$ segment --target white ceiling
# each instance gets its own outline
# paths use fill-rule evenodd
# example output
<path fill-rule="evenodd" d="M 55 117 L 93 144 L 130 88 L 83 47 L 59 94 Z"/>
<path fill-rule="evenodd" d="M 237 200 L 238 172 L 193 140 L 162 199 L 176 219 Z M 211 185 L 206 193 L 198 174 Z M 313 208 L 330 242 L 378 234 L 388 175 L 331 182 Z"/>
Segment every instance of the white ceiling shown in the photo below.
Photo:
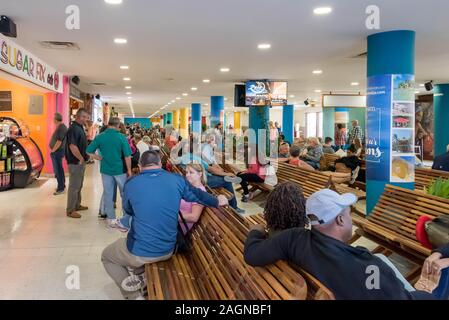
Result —
<path fill-rule="evenodd" d="M 397 29 L 411 29 L 417 31 L 416 56 L 416 77 L 419 82 L 432 79 L 440 82 L 449 81 L 449 18 L 449 0 L 298 0 L 123 0 L 123 4 L 116 6 L 105 4 L 103 0 L 1 0 L 0 14 L 7 15 L 17 23 L 19 36 L 17 42 L 63 72 L 72 75 L 78 75 L 84 83 L 103 82 L 108 86 L 93 88 L 91 93 L 99 93 L 125 112 L 129 112 L 123 76 L 130 76 L 136 115 L 149 115 L 184 92 L 190 94 L 166 110 L 187 106 L 193 102 L 208 103 L 210 95 L 223 95 L 229 98 L 226 106 L 233 106 L 233 83 L 251 79 L 265 78 L 289 80 L 289 93 L 297 96 L 290 102 L 299 103 L 308 98 L 320 98 L 315 90 L 338 92 L 365 91 L 366 60 L 351 58 L 366 50 L 366 36 L 375 32 L 365 28 L 365 7 L 374 4 L 381 8 L 381 31 Z M 81 29 L 73 31 L 65 29 L 66 7 L 73 4 L 79 5 L 81 12 Z M 38 40 L 73 41 L 80 45 L 81 51 L 50 50 L 40 47 Z M 334 12 L 327 16 L 315 16 L 312 11 L 316 6 L 332 6 Z M 126 37 L 129 43 L 121 47 L 112 42 L 115 37 Z M 273 47 L 267 51 L 257 50 L 257 44 L 269 42 Z M 219 72 L 220 67 L 230 67 L 232 72 L 225 74 Z M 324 74 L 317 76 L 312 74 L 313 69 L 322 69 Z M 119 70 L 119 65 L 130 65 L 130 71 Z M 359 88 L 349 86 L 352 81 L 360 82 Z M 209 85 L 201 83 L 204 78 L 212 79 Z M 199 87 L 197 92 L 189 91 L 192 86 Z"/>

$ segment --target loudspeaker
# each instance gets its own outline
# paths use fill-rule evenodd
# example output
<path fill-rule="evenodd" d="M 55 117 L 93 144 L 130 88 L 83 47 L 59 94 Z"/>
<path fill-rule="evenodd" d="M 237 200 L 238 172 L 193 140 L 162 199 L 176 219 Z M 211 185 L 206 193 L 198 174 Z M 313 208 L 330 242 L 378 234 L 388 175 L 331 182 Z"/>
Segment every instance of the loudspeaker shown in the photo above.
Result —
<path fill-rule="evenodd" d="M 245 107 L 246 105 L 246 85 L 237 84 L 236 86 L 235 84 L 235 91 L 234 102 L 234 106 L 239 107 Z"/>
<path fill-rule="evenodd" d="M 307 106 L 311 103 L 309 103 L 309 99 L 306 99 L 304 102 L 305 106 Z"/>
<path fill-rule="evenodd" d="M 425 83 L 425 89 L 428 91 L 432 91 L 434 87 L 433 86 L 433 81 L 428 81 L 430 82 Z"/>
<path fill-rule="evenodd" d="M 3 15 L 0 18 L 0 33 L 4 34 L 6 36 L 16 38 L 17 36 L 17 32 L 16 25 L 12 20 L 7 17 Z"/>
<path fill-rule="evenodd" d="M 75 85 L 79 85 L 80 81 L 80 78 L 78 76 L 74 76 L 73 78 L 72 76 L 72 81 Z"/>

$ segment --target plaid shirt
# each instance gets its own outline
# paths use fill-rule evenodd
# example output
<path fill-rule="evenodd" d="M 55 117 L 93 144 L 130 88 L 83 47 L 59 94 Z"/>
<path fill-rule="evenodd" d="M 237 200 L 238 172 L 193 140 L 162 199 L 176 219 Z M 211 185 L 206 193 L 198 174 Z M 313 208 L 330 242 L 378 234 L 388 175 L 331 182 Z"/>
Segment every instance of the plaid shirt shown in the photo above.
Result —
<path fill-rule="evenodd" d="M 356 138 L 360 138 L 359 139 L 362 144 L 363 139 L 363 135 L 360 126 L 357 126 L 352 129 L 352 130 L 349 137 L 349 144 L 352 144 Z"/>

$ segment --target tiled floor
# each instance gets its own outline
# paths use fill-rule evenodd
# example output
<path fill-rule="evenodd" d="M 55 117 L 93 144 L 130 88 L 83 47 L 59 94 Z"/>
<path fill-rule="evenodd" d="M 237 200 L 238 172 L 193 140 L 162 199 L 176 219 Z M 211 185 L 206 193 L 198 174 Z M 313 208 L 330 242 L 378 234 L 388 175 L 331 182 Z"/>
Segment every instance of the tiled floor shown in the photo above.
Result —
<path fill-rule="evenodd" d="M 0 193 L 0 299 L 122 299 L 119 291 L 104 270 L 100 258 L 102 250 L 109 244 L 123 235 L 117 231 L 106 229 L 105 223 L 97 218 L 100 197 L 102 190 L 98 168 L 95 164 L 88 167 L 83 192 L 83 205 L 89 206 L 90 210 L 82 213 L 83 217 L 79 221 L 66 218 L 65 213 L 66 195 L 55 197 L 52 194 L 57 184 L 54 179 L 41 178 L 38 182 L 23 190 L 16 190 Z M 260 197 L 249 203 L 239 203 L 240 207 L 246 210 L 246 214 L 255 214 L 263 212 L 264 197 Z M 73 277 L 72 266 L 79 267 L 80 289 L 68 289 L 66 285 Z M 393 258 L 393 262 L 404 272 L 409 268 L 406 261 Z M 360 239 L 356 244 L 372 249 L 376 246 L 366 239 Z"/>

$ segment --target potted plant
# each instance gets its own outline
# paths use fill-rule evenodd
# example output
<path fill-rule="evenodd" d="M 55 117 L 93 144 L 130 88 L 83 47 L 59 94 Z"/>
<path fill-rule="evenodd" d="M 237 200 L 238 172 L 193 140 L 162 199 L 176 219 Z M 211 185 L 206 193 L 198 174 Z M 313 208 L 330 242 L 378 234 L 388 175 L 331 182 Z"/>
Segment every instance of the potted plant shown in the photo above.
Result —
<path fill-rule="evenodd" d="M 429 187 L 425 189 L 426 193 L 432 195 L 440 197 L 447 199 L 449 199 L 449 179 L 444 179 L 440 177 L 432 182 L 429 186 Z"/>

